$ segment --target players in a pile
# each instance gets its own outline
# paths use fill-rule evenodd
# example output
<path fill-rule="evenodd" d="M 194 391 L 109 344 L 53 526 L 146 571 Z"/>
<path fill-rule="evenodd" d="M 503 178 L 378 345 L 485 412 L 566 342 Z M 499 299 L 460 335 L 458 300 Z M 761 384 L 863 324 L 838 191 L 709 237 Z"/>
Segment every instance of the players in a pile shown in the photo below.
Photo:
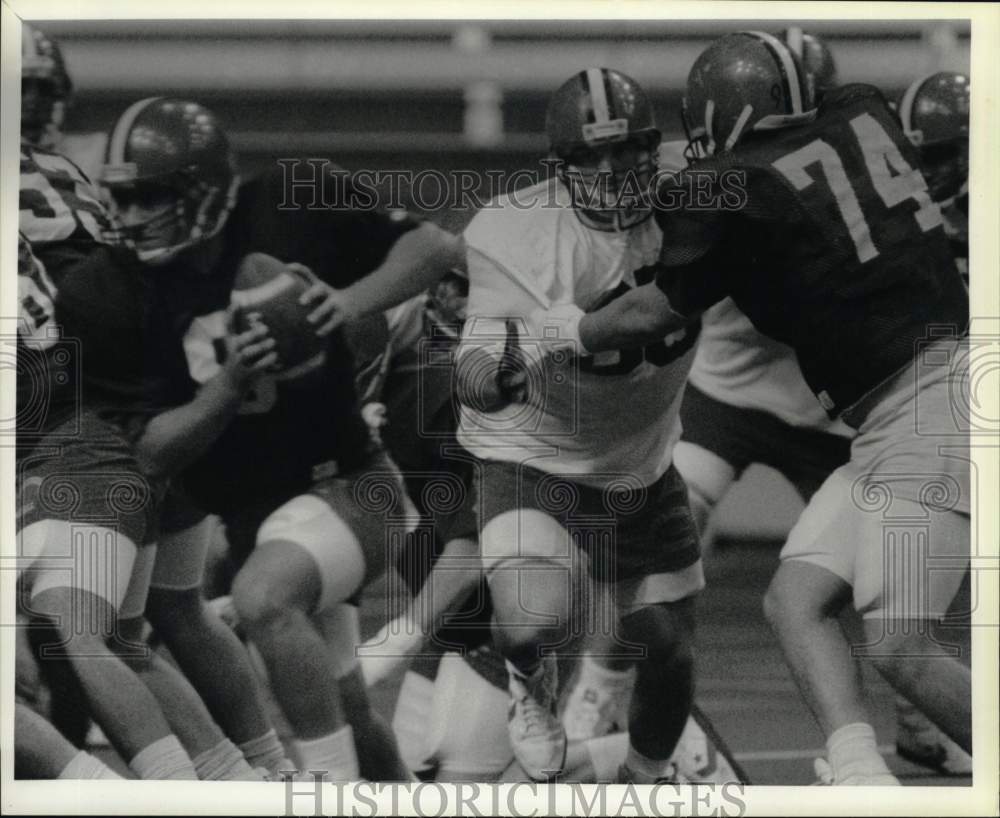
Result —
<path fill-rule="evenodd" d="M 458 441 L 479 459 L 478 492 L 481 552 L 495 612 L 494 641 L 507 661 L 511 707 L 509 731 L 516 758 L 531 779 L 548 779 L 563 771 L 567 737 L 554 712 L 557 679 L 555 654 L 596 622 L 620 636 L 618 651 L 640 651 L 630 722 L 630 747 L 620 775 L 627 781 L 649 782 L 674 776 L 671 757 L 692 705 L 693 597 L 703 585 L 697 539 L 683 484 L 670 460 L 680 430 L 676 414 L 698 333 L 697 324 L 650 341 L 648 348 L 588 359 L 577 371 L 570 365 L 544 384 L 545 394 L 526 407 L 510 404 L 497 387 L 518 357 L 518 338 L 542 337 L 537 315 L 555 303 L 572 302 L 593 306 L 615 299 L 644 283 L 633 272 L 651 264 L 660 253 L 661 233 L 643 193 L 655 170 L 655 153 L 660 140 L 648 99 L 635 81 L 617 71 L 595 68 L 575 74 L 553 95 L 545 123 L 553 153 L 562 160 L 559 177 L 499 199 L 480 212 L 465 231 L 470 281 L 468 316 L 457 363 L 458 388 L 463 407 Z"/>
<path fill-rule="evenodd" d="M 810 107 L 800 66 L 780 40 L 758 32 L 721 37 L 698 58 L 687 80 L 686 115 L 694 146 L 707 157 L 697 168 L 746 173 L 745 202 L 741 208 L 662 211 L 656 216 L 665 233 L 661 257 L 645 272 L 655 280 L 588 316 L 572 305 L 557 305 L 551 314 L 571 343 L 592 354 L 639 345 L 687 325 L 728 294 L 760 331 L 794 348 L 805 379 L 826 410 L 857 430 L 849 463 L 833 472 L 813 498 L 789 537 L 764 604 L 794 675 L 827 738 L 826 781 L 844 784 L 896 784 L 879 753 L 863 702 L 854 657 L 835 617 L 851 601 L 863 617 L 868 645 L 864 653 L 897 690 L 913 701 L 967 752 L 971 750 L 970 674 L 962 662 L 944 655 L 941 646 L 927 637 L 956 595 L 969 559 L 969 472 L 966 431 L 950 410 L 950 380 L 959 378 L 969 314 L 966 292 L 950 251 L 939 208 L 931 202 L 913 150 L 881 94 L 871 86 L 851 85 L 827 94 L 819 108 Z M 927 547 L 898 545 L 885 535 L 901 515 L 918 521 Z M 675 181 L 681 196 L 689 178 L 682 173 Z M 781 90 L 775 113 L 772 87 Z"/>
<path fill-rule="evenodd" d="M 331 283 L 343 287 L 379 266 L 404 279 L 421 264 L 438 276 L 460 261 L 451 236 L 431 226 L 369 212 L 278 208 L 285 198 L 281 173 L 268 174 L 237 187 L 225 138 L 211 112 L 191 101 L 153 98 L 135 104 L 119 118 L 111 134 L 103 182 L 113 198 L 123 235 L 146 265 L 156 269 L 159 286 L 155 295 L 162 331 L 158 370 L 164 381 L 167 410 L 151 420 L 136 446 L 156 472 L 176 476 L 200 508 L 221 516 L 239 567 L 231 588 L 237 614 L 266 665 L 273 691 L 296 736 L 294 751 L 303 769 L 327 771 L 331 780 L 406 778 L 390 734 L 369 707 L 353 652 L 358 641 L 356 593 L 386 566 L 388 522 L 404 519 L 404 496 L 398 475 L 362 422 L 353 388 L 353 361 L 342 335 L 329 326 Z M 229 305 L 239 266 L 254 251 L 299 264 L 314 281 L 303 297 L 313 323 L 301 331 L 326 337 L 319 356 L 306 366 L 275 359 L 275 341 L 262 321 L 245 333 L 235 329 L 242 318 L 256 319 L 249 308 L 241 315 Z M 338 641 L 335 650 L 326 646 L 331 634 Z"/>

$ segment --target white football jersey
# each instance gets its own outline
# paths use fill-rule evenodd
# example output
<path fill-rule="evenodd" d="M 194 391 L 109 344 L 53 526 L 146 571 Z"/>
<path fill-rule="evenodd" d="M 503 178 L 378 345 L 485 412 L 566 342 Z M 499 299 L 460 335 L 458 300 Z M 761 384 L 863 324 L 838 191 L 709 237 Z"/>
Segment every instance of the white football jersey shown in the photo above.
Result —
<path fill-rule="evenodd" d="M 533 388 L 528 403 L 485 414 L 463 406 L 459 434 L 460 443 L 480 458 L 524 462 L 547 472 L 574 475 L 580 482 L 601 487 L 626 479 L 630 485 L 652 483 L 667 470 L 680 429 L 678 410 L 697 339 L 697 328 L 680 331 L 649 348 L 574 358 Z M 585 310 L 636 285 L 635 271 L 656 261 L 663 235 L 652 217 L 621 231 L 605 231 L 585 225 L 571 206 L 563 185 L 554 179 L 497 199 L 480 211 L 465 231 L 470 282 L 469 308 L 459 355 L 484 347 L 498 360 L 510 330 L 516 331 L 524 355 L 537 358 L 542 347 L 531 339 L 546 338 L 554 329 L 540 324 L 540 311 L 562 304 L 574 304 Z"/>

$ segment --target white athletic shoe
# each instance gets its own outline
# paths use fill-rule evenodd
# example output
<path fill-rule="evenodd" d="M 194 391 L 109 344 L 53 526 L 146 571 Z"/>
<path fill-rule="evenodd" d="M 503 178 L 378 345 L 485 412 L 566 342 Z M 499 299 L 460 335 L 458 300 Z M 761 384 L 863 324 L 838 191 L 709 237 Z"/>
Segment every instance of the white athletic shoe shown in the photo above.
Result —
<path fill-rule="evenodd" d="M 902 758 L 948 775 L 961 776 L 972 775 L 973 769 L 972 757 L 947 736 L 920 711 L 904 699 L 899 698 L 897 702 L 897 719 L 896 752 Z"/>
<path fill-rule="evenodd" d="M 814 763 L 814 770 L 819 780 L 815 783 L 819 785 L 832 786 L 899 786 L 901 782 L 889 772 L 873 773 L 864 770 L 852 771 L 840 779 L 836 778 L 831 766 L 825 758 L 815 758 Z"/>
<path fill-rule="evenodd" d="M 634 672 L 616 679 L 599 679 L 584 673 L 568 695 L 562 716 L 562 722 L 569 740 L 586 740 L 606 735 L 617 729 L 627 729 L 627 712 L 634 684 Z"/>
<path fill-rule="evenodd" d="M 565 765 L 567 742 L 565 729 L 555 714 L 557 690 L 557 668 L 555 656 L 545 656 L 535 674 L 525 679 L 509 669 L 509 690 L 512 696 L 508 717 L 508 730 L 515 757 L 530 778 L 537 781 L 549 780 L 559 774 Z"/>

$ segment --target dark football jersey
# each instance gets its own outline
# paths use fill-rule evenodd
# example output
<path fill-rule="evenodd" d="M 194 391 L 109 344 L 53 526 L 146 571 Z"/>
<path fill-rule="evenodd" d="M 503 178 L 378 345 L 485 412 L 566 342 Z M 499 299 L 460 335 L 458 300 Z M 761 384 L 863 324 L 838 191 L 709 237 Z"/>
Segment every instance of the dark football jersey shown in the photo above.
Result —
<path fill-rule="evenodd" d="M 250 252 L 265 252 L 283 261 L 304 263 L 326 282 L 343 288 L 377 267 L 398 238 L 416 224 L 408 218 L 396 219 L 382 213 L 340 210 L 280 209 L 286 200 L 280 171 L 242 184 L 236 205 L 224 228 L 222 255 L 211 276 L 196 276 L 186 270 L 183 255 L 160 273 L 158 302 L 166 307 L 160 319 L 170 347 L 162 354 L 162 366 L 170 382 L 169 406 L 190 402 L 199 386 L 217 373 L 224 358 L 225 314 L 238 264 Z M 279 493 L 301 491 L 318 478 L 355 469 L 365 460 L 371 440 L 358 408 L 352 354 L 340 331 L 329 337 L 323 366 L 303 376 L 287 379 L 266 375 L 258 380 L 236 416 L 210 450 L 188 469 L 183 480 L 194 498 L 208 510 L 221 513 Z"/>
<path fill-rule="evenodd" d="M 965 289 L 955 266 L 938 207 L 930 200 L 913 151 L 880 93 L 871 86 L 852 85 L 827 94 L 815 120 L 800 126 L 755 134 L 734 149 L 695 164 L 659 191 L 658 219 L 664 233 L 658 284 L 680 314 L 697 313 L 729 294 L 760 331 L 794 348 L 807 383 L 831 415 L 838 414 L 913 358 L 916 342 L 943 325 L 960 333 L 968 327 L 968 305 Z M 680 207 L 685 192 L 698 195 Z"/>
<path fill-rule="evenodd" d="M 148 313 L 147 283 L 130 251 L 110 245 L 104 237 L 108 226 L 107 214 L 88 178 L 69 159 L 49 151 L 22 145 L 20 163 L 19 216 L 19 290 L 21 305 L 18 370 L 19 418 L 35 417 L 19 427 L 19 436 L 39 431 L 83 405 L 93 410 L 141 414 L 149 410 L 148 360 L 145 330 Z M 27 406 L 45 402 L 46 418 L 36 417 Z"/>

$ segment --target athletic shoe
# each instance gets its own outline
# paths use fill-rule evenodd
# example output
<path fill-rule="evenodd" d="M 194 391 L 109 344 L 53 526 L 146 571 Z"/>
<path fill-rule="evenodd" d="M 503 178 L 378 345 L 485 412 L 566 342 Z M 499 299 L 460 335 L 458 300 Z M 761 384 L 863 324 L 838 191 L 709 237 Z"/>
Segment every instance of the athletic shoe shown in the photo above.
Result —
<path fill-rule="evenodd" d="M 555 714 L 557 691 L 557 669 L 555 656 L 544 657 L 538 669 L 527 679 L 508 666 L 511 699 L 508 717 L 508 727 L 511 743 L 516 759 L 530 778 L 537 781 L 549 780 L 561 772 L 565 764 L 567 745 L 566 731 Z"/>
<path fill-rule="evenodd" d="M 831 766 L 825 758 L 816 758 L 814 762 L 814 769 L 818 779 L 816 784 L 827 786 L 899 786 L 901 782 L 889 772 L 870 774 L 861 770 L 851 771 L 841 779 L 836 778 Z"/>

